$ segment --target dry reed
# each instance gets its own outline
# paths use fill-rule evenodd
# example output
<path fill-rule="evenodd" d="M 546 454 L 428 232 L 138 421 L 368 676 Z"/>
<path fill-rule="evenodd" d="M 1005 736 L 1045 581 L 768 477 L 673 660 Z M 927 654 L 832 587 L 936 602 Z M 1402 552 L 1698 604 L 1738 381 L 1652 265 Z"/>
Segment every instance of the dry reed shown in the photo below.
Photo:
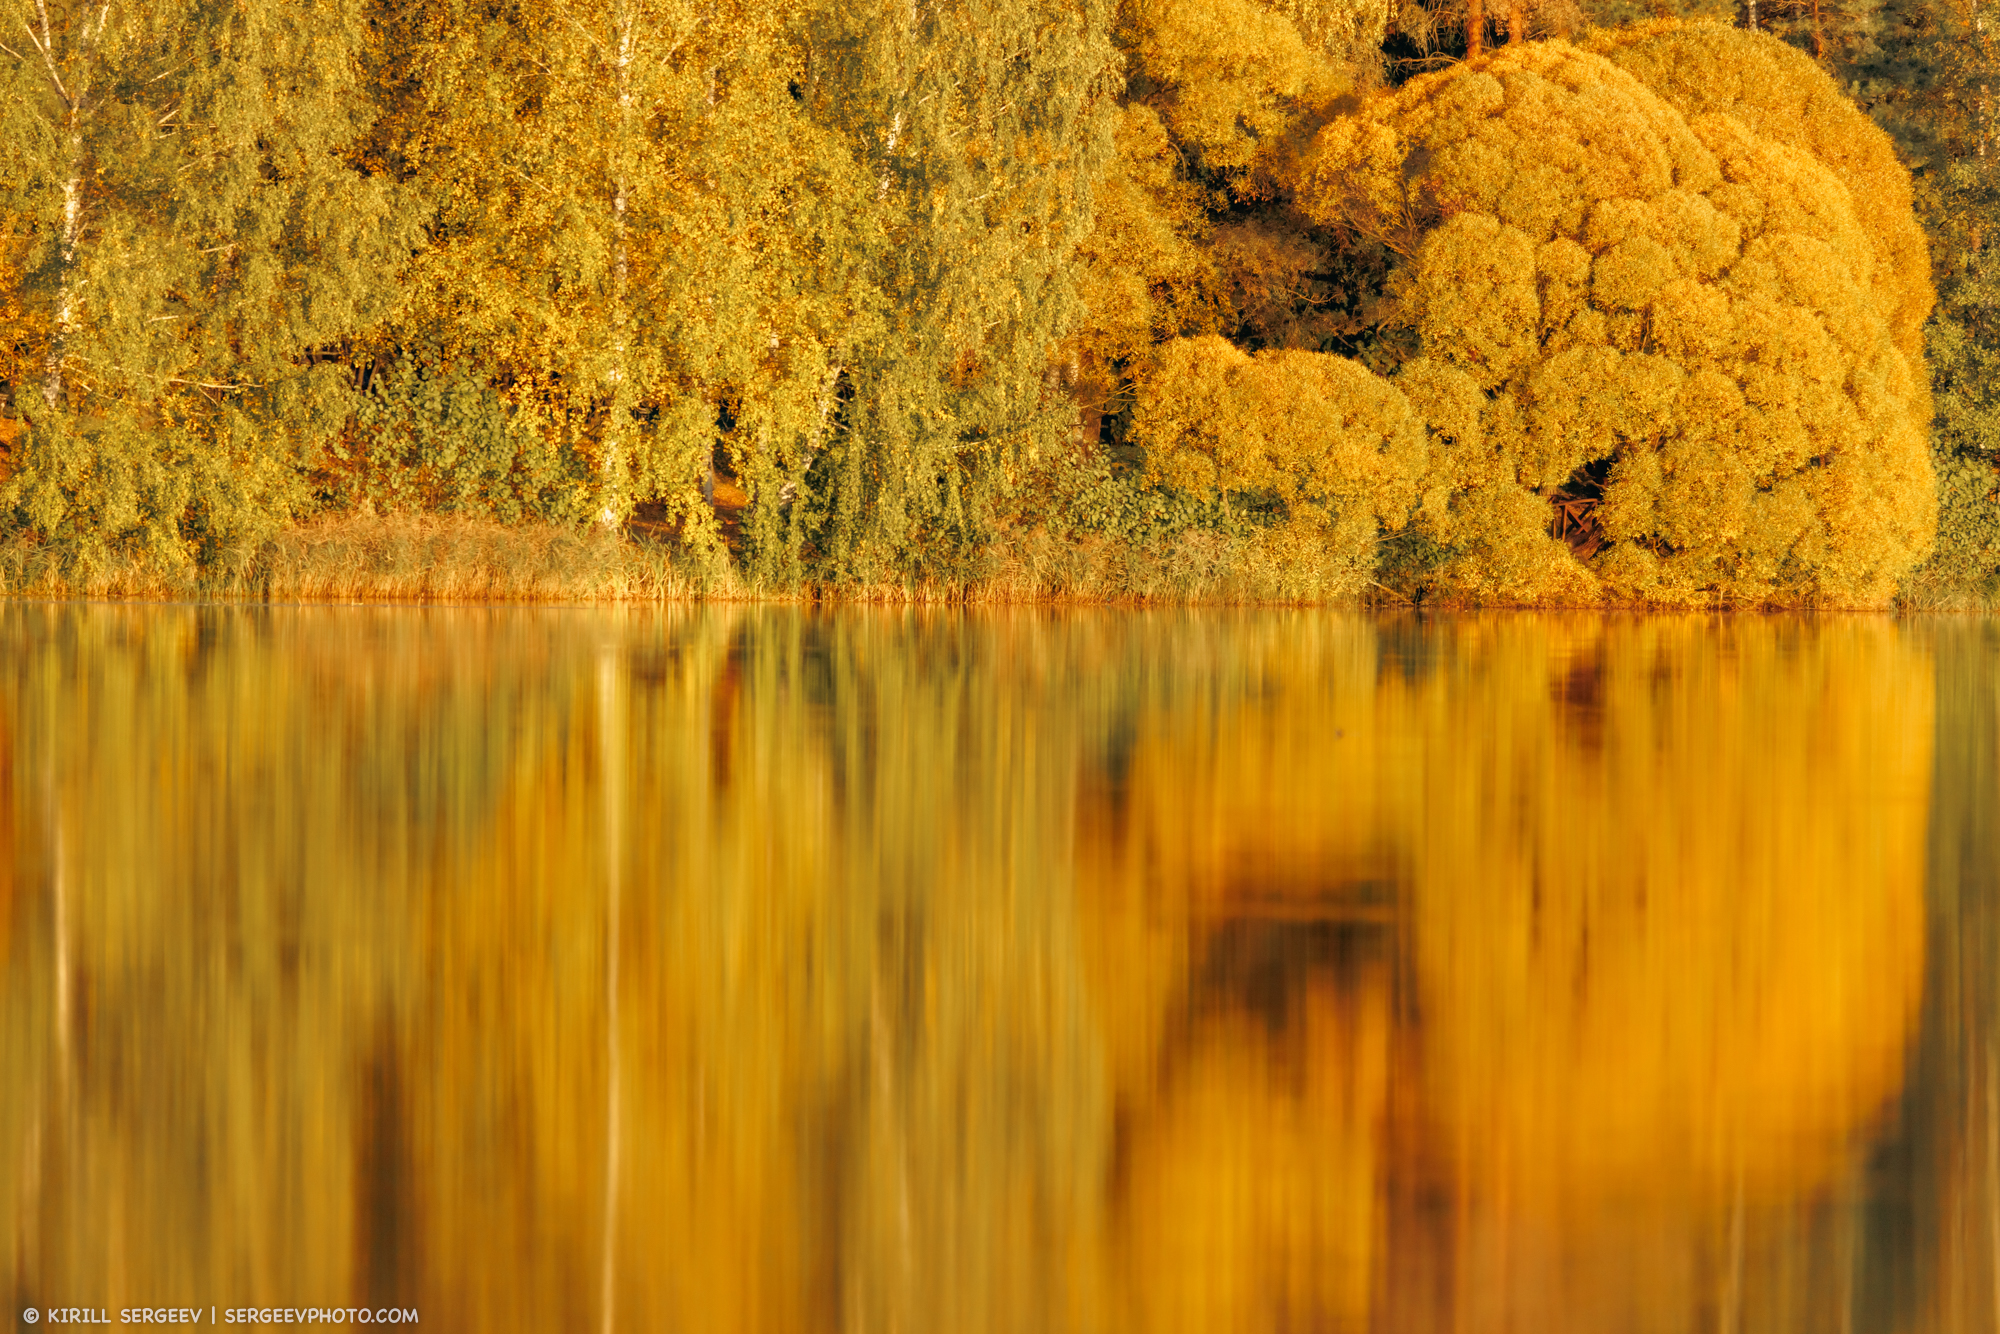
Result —
<path fill-rule="evenodd" d="M 17 542 L 0 549 L 0 593 L 13 596 L 347 602 L 652 602 L 753 595 L 722 557 L 689 550 L 673 543 L 629 538 L 597 529 L 541 525 L 506 526 L 487 520 L 430 515 L 356 515 L 325 519 L 285 530 L 217 571 L 167 566 L 139 559 L 78 566 L 48 548 Z"/>
<path fill-rule="evenodd" d="M 1375 584 L 1356 592 L 1339 571 L 1276 556 L 1265 543 L 1198 531 L 1156 545 L 1102 537 L 1070 542 L 1038 529 L 1005 531 L 992 546 L 984 576 L 971 580 L 773 587 L 748 580 L 724 553 L 694 550 L 669 538 L 554 525 L 514 526 L 455 516 L 355 514 L 324 519 L 282 531 L 221 570 L 130 559 L 79 565 L 52 548 L 18 540 L 0 545 L 0 597 L 375 603 L 648 603 L 701 601 L 810 601 L 910 605 L 1309 605 L 1404 604 L 1406 599 Z M 1991 611 L 1996 601 L 1919 572 L 1909 580 L 1896 606 L 1903 611 Z"/>

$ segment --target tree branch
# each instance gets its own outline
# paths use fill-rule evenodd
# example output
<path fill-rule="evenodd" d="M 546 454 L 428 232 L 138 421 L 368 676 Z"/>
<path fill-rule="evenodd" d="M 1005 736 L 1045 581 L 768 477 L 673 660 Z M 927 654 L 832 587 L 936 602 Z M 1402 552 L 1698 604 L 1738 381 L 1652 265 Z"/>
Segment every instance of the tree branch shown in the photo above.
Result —
<path fill-rule="evenodd" d="M 58 71 L 53 61 L 47 41 L 47 23 L 45 5 L 42 9 L 44 32 L 41 38 L 37 37 L 32 27 L 24 19 L 23 26 L 42 57 L 49 81 L 66 107 L 72 111 L 77 109 L 76 103 L 62 82 Z"/>

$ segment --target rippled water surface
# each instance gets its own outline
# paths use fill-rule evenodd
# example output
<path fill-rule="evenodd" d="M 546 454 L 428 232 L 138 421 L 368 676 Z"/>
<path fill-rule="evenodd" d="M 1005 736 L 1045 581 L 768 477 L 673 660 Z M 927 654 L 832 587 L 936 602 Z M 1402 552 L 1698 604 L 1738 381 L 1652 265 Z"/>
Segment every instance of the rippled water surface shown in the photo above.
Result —
<path fill-rule="evenodd" d="M 0 1285 L 14 1312 L 188 1307 L 206 1322 L 246 1307 L 416 1310 L 423 1328 L 455 1330 L 1529 1332 L 1995 1331 L 2000 1302 L 2000 625 L 1968 620 L 1113 614 L 1109 615 L 9 607 L 0 612 Z"/>

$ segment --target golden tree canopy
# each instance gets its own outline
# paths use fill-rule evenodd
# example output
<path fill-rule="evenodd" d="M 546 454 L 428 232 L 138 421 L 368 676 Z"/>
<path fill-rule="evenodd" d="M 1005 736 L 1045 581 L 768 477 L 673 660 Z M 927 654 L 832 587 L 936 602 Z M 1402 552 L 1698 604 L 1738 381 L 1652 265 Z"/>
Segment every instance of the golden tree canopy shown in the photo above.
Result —
<path fill-rule="evenodd" d="M 1874 253 L 1872 288 L 1897 346 L 1914 364 L 1923 354 L 1923 326 L 1935 302 L 1928 244 L 1913 211 L 1911 181 L 1888 134 L 1846 96 L 1805 53 L 1771 36 L 1711 22 L 1664 21 L 1599 34 L 1588 47 L 1628 71 L 1685 116 L 1730 115 L 1757 135 L 1803 152 L 1833 172 L 1847 190 Z"/>
<path fill-rule="evenodd" d="M 1330 101 L 1350 86 L 1350 74 L 1327 60 L 1324 49 L 1309 42 L 1290 18 L 1253 0 L 1134 0 L 1122 18 L 1138 58 L 1143 100 L 1157 108 L 1168 129 L 1209 167 L 1230 171 L 1247 168 L 1294 124 L 1303 109 Z M 1368 24 L 1362 6 L 1325 5 L 1317 29 L 1349 33 Z"/>
<path fill-rule="evenodd" d="M 1781 112 L 1683 111 L 1608 57 L 1554 42 L 1519 45 L 1414 81 L 1322 131 L 1302 171 L 1301 206 L 1317 220 L 1378 240 L 1400 257 L 1388 283 L 1396 324 L 1415 335 L 1424 393 L 1456 421 L 1435 471 L 1451 498 L 1430 529 L 1450 555 L 1442 578 L 1474 596 L 1571 599 L 1603 592 L 1657 601 L 1881 602 L 1930 549 L 1937 503 L 1928 458 L 1922 368 L 1894 334 L 1921 301 L 1895 273 L 1895 224 L 1863 221 L 1843 171 L 1759 124 Z M 1547 534 L 1551 498 L 1579 497 L 1589 539 L 1570 551 Z M 1708 40 L 1727 56 L 1738 44 L 1720 30 L 1688 29 L 1673 37 L 1691 51 Z M 1809 84 L 1826 76 L 1774 57 L 1770 69 Z M 1481 399 L 1476 430 L 1463 421 L 1469 391 Z M 1887 209 L 1880 189 L 1865 207 Z"/>
<path fill-rule="evenodd" d="M 1156 479 L 1188 491 L 1269 492 L 1285 503 L 1291 522 L 1273 538 L 1291 548 L 1272 554 L 1288 564 L 1311 559 L 1325 568 L 1332 592 L 1355 592 L 1373 568 L 1377 533 L 1404 527 L 1417 501 L 1427 453 L 1424 423 L 1396 386 L 1346 358 L 1304 351 L 1266 351 L 1253 357 L 1213 335 L 1165 344 L 1156 368 L 1140 388 L 1131 437 L 1148 449 L 1148 469 Z"/>

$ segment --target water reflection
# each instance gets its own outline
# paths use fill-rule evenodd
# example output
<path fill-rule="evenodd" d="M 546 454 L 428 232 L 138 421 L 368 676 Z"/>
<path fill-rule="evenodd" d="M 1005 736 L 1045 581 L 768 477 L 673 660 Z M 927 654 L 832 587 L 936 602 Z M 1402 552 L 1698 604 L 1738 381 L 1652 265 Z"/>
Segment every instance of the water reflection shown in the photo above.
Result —
<path fill-rule="evenodd" d="M 2000 639 L 1989 625 L 1689 618 L 817 614 L 731 609 L 648 613 L 0 608 L 0 1252 L 13 1305 L 416 1305 L 425 1323 L 463 1329 L 1668 1331 L 1993 1330 L 2000 1236 L 2000 1096 L 1994 1076 Z"/>

